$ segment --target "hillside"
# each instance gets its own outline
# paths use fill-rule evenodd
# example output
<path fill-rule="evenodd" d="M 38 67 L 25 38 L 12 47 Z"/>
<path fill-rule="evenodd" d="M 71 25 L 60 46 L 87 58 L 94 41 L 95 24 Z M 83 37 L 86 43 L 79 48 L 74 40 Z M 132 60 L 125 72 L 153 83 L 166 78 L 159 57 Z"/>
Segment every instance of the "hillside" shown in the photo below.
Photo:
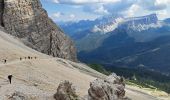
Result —
<path fill-rule="evenodd" d="M 120 67 L 126 67 L 135 68 L 141 66 L 141 65 L 146 68 L 151 69 L 162 72 L 163 73 L 169 74 L 170 70 L 169 65 L 170 65 L 169 60 L 169 49 L 170 37 L 168 36 L 162 36 L 152 41 L 144 42 L 136 42 L 134 39 L 134 38 L 128 36 L 126 31 L 123 30 L 123 31 L 118 30 L 114 32 L 119 34 L 114 35 L 114 34 L 109 36 L 108 38 L 104 40 L 103 45 L 98 48 L 89 52 L 90 51 L 83 51 L 79 53 L 79 59 L 87 63 L 97 63 L 105 65 Z"/>
<path fill-rule="evenodd" d="M 102 76 L 104 76 L 103 75 L 91 69 L 88 69 L 88 67 L 82 64 L 74 63 L 70 61 L 65 60 L 58 58 L 53 58 L 49 56 L 40 53 L 29 48 L 25 46 L 18 40 L 16 40 L 11 36 L 1 31 L 0 34 L 0 41 L 2 45 L 0 47 L 1 62 L 0 67 L 0 90 L 1 98 L 6 95 L 2 95 L 4 94 L 9 94 L 15 91 L 18 91 L 26 93 L 31 93 L 30 95 L 36 94 L 38 90 L 39 93 L 35 95 L 36 97 L 41 96 L 43 96 L 43 94 L 51 94 L 49 95 L 55 94 L 52 92 L 55 92 L 59 83 L 63 80 L 69 80 L 75 84 L 78 87 L 80 95 L 84 95 L 86 90 L 88 89 L 89 82 L 95 79 L 95 78 L 89 75 L 85 74 L 85 71 L 88 70 L 94 72 L 94 76 L 98 74 Z M 14 76 L 12 85 L 9 85 L 8 81 L 7 80 L 7 76 L 11 74 Z M 24 57 L 29 57 L 27 56 L 33 57 L 37 57 L 37 59 L 28 60 L 24 60 Z M 3 59 L 7 59 L 7 63 L 5 64 L 3 63 Z M 21 56 L 23 59 L 21 62 L 19 59 Z M 81 73 L 78 69 L 82 69 Z M 84 73 L 82 71 L 85 70 Z M 72 66 L 74 65 L 75 67 Z"/>
<path fill-rule="evenodd" d="M 89 87 L 89 83 L 95 79 L 97 77 L 103 78 L 106 75 L 103 75 L 91 69 L 87 66 L 81 63 L 76 63 L 66 60 L 58 58 L 54 58 L 38 52 L 23 45 L 18 39 L 11 36 L 1 31 L 0 32 L 0 42 L 4 45 L 0 45 L 0 57 L 1 61 L 0 68 L 0 100 L 11 100 L 8 97 L 13 94 L 12 93 L 16 92 L 20 92 L 25 94 L 33 98 L 33 100 L 53 100 L 52 96 L 55 93 L 59 83 L 63 80 L 68 80 L 72 82 L 76 86 L 79 96 L 83 96 L 87 94 L 87 90 Z M 133 100 L 136 100 L 136 98 L 140 98 L 138 100 L 145 98 L 147 100 L 156 100 L 156 97 L 154 97 L 150 95 L 148 95 L 148 92 L 142 93 L 144 92 L 135 92 L 140 90 L 130 89 L 128 87 L 127 92 L 127 96 Z M 11 74 L 13 75 L 12 84 L 10 85 L 7 79 L 8 74 L 9 75 Z M 37 59 L 22 59 L 20 62 L 19 58 L 21 57 L 23 58 L 28 56 L 33 57 L 37 57 Z M 7 59 L 7 63 L 5 64 L 4 65 L 3 59 Z"/>

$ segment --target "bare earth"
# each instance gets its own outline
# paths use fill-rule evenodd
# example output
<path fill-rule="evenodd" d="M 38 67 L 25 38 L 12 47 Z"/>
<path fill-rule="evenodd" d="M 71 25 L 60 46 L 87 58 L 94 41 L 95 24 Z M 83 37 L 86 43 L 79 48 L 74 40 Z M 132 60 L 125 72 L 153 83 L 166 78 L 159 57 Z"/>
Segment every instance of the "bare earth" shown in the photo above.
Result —
<path fill-rule="evenodd" d="M 75 86 L 79 95 L 83 97 L 83 96 L 87 95 L 87 91 L 89 87 L 89 83 L 94 80 L 97 78 L 95 77 L 103 78 L 106 76 L 102 74 L 101 74 L 90 68 L 84 64 L 80 63 L 76 63 L 66 60 L 58 58 L 54 58 L 40 53 L 25 46 L 18 40 L 11 36 L 1 31 L 0 32 L 0 65 L 0 100 L 8 100 L 12 93 L 17 92 L 15 91 L 20 92 L 25 94 L 29 96 L 34 100 L 53 100 L 53 94 L 55 93 L 59 83 L 62 81 L 67 80 L 71 81 Z M 128 86 L 126 90 L 126 96 L 132 99 L 133 100 L 159 100 L 157 96 L 156 98 L 155 96 L 150 94 L 146 91 L 142 91 L 139 89 Z M 7 76 L 11 74 L 13 75 L 12 84 L 8 83 Z M 33 58 L 33 59 L 24 59 L 24 58 L 28 56 L 33 57 Z M 7 63 L 4 64 L 3 59 L 7 59 Z M 23 59 L 20 61 L 19 57 L 22 57 Z M 163 99 L 168 100 L 167 98 L 163 98 Z M 34 57 L 38 57 L 37 58 L 36 60 Z"/>

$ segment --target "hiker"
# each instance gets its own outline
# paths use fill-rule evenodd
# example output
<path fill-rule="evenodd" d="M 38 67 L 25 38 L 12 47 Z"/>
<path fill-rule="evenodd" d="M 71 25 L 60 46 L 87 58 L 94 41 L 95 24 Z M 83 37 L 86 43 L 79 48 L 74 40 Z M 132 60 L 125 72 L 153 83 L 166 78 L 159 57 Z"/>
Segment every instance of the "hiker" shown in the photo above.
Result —
<path fill-rule="evenodd" d="M 30 59 L 30 56 L 28 56 L 28 59 Z"/>
<path fill-rule="evenodd" d="M 20 59 L 21 60 L 22 60 L 21 56 Z"/>
<path fill-rule="evenodd" d="M 7 61 L 6 58 L 5 60 L 4 58 L 4 65 Z"/>
<path fill-rule="evenodd" d="M 8 75 L 8 79 L 11 85 L 12 78 L 12 75 Z"/>

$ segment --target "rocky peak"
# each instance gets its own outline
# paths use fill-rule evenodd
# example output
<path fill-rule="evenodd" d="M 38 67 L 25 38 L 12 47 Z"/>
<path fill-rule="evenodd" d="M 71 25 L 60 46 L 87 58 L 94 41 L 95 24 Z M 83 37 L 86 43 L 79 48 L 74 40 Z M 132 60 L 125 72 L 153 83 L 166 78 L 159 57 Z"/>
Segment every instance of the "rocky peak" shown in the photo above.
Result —
<path fill-rule="evenodd" d="M 76 61 L 76 51 L 74 45 L 74 44 L 54 22 L 48 17 L 47 12 L 43 9 L 41 4 L 39 0 L 0 0 L 0 20 L 1 26 L 3 26 L 7 31 L 11 35 L 19 37 L 26 45 L 36 50 L 46 54 L 51 55 L 55 57 L 58 57 L 71 60 Z"/>
<path fill-rule="evenodd" d="M 158 24 L 158 18 L 156 14 L 152 14 L 148 15 L 139 17 L 126 18 L 119 16 L 114 17 L 112 16 L 107 16 L 101 19 L 97 19 L 100 23 L 99 25 L 95 25 L 93 29 L 92 28 L 92 32 L 96 32 L 105 33 L 103 34 L 111 32 L 118 28 L 118 26 L 121 26 L 122 29 L 122 27 L 125 28 L 132 29 L 136 31 L 146 30 L 147 29 L 151 27 L 158 27 L 160 26 L 156 24 Z"/>
<path fill-rule="evenodd" d="M 119 28 L 123 29 L 122 28 L 129 31 L 140 31 L 138 32 L 142 31 L 147 30 L 151 28 L 156 28 L 161 27 L 161 25 L 158 20 L 158 18 L 156 14 L 150 14 L 152 15 L 148 15 L 139 17 L 126 18 L 124 22 L 123 23 L 119 25 Z"/>
<path fill-rule="evenodd" d="M 168 18 L 163 21 L 165 22 L 163 23 L 170 24 L 170 18 Z"/>
<path fill-rule="evenodd" d="M 130 18 L 126 20 L 128 21 L 125 23 L 130 24 L 136 24 L 134 25 L 143 24 L 152 24 L 152 23 L 156 24 L 158 22 L 158 18 L 156 14 L 153 14 L 145 16 Z"/>

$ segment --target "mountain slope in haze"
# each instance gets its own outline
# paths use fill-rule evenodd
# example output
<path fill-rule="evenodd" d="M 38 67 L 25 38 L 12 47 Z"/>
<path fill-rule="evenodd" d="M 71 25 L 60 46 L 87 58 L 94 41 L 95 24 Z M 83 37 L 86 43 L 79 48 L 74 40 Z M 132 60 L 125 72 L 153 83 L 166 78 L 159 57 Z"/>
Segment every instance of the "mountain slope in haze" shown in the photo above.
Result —
<path fill-rule="evenodd" d="M 156 14 L 152 14 L 150 15 L 145 16 L 130 18 L 124 18 L 117 26 L 117 28 L 113 27 L 114 30 L 106 33 L 102 34 L 99 32 L 93 33 L 95 32 L 90 32 L 86 33 L 87 35 L 82 38 L 78 39 L 80 40 L 75 40 L 79 52 L 78 54 L 78 58 L 82 61 L 88 63 L 97 63 L 105 65 L 121 67 L 137 67 L 142 65 L 143 66 L 147 68 L 162 72 L 168 74 L 170 74 L 170 68 L 169 57 L 170 51 L 169 53 L 170 35 L 170 26 L 169 19 L 164 20 L 162 21 L 158 20 L 157 16 Z M 103 28 L 108 25 L 106 24 L 105 26 L 105 23 Z M 82 34 L 85 34 L 83 31 L 82 32 Z M 111 19 L 110 22 L 112 22 Z"/>
<path fill-rule="evenodd" d="M 121 22 L 123 18 L 118 16 L 106 16 L 106 17 L 95 19 L 97 20 L 83 20 L 75 23 L 73 22 L 64 23 L 60 24 L 60 26 L 64 31 L 66 33 L 75 41 L 77 47 L 77 51 L 79 52 L 83 50 L 88 51 L 93 50 L 100 46 L 104 39 L 108 37 L 108 34 L 104 34 L 112 30 L 118 26 L 118 22 L 119 23 Z M 104 27 L 102 26 L 105 25 Z"/>
<path fill-rule="evenodd" d="M 97 48 L 102 44 L 103 40 L 107 38 L 111 34 L 116 34 L 116 32 L 113 32 L 117 29 L 122 30 L 126 30 L 129 37 L 133 37 L 138 42 L 144 42 L 152 40 L 160 36 L 164 35 L 168 35 L 169 29 L 167 25 L 163 22 L 158 20 L 157 15 L 155 14 L 150 14 L 152 15 L 142 16 L 140 17 L 124 18 L 120 16 L 104 16 L 103 18 L 99 18 L 93 21 L 85 20 L 87 21 L 82 21 L 74 23 L 70 23 L 70 24 L 67 23 L 60 25 L 66 33 L 71 36 L 73 40 L 75 40 L 76 45 L 78 50 L 78 52 L 83 51 L 89 51 L 93 50 Z M 163 34 L 160 33 L 163 32 Z M 90 46 L 89 44 L 90 42 Z"/>
<path fill-rule="evenodd" d="M 5 28 L 10 35 L 16 36 L 22 40 L 26 45 L 36 50 L 46 54 L 51 55 L 55 57 L 58 57 L 71 60 L 73 61 L 77 61 L 76 54 L 76 49 L 75 49 L 73 41 L 67 36 L 64 33 L 48 16 L 47 13 L 42 7 L 40 0 L 1 0 L 0 3 L 0 20 L 1 26 Z"/>
<path fill-rule="evenodd" d="M 119 30 L 119 34 L 111 36 L 104 41 L 101 47 L 98 48 L 90 52 L 83 52 L 83 51 L 79 53 L 79 58 L 83 61 L 89 63 L 98 63 L 111 66 L 130 67 L 137 67 L 141 65 L 144 67 L 153 69 L 163 72 L 168 73 L 170 72 L 169 63 L 169 52 L 170 36 L 163 36 L 156 39 L 152 41 L 148 42 L 134 42 L 136 41 L 132 38 L 127 36 L 127 34 L 125 34 L 125 31 L 121 32 Z"/>

